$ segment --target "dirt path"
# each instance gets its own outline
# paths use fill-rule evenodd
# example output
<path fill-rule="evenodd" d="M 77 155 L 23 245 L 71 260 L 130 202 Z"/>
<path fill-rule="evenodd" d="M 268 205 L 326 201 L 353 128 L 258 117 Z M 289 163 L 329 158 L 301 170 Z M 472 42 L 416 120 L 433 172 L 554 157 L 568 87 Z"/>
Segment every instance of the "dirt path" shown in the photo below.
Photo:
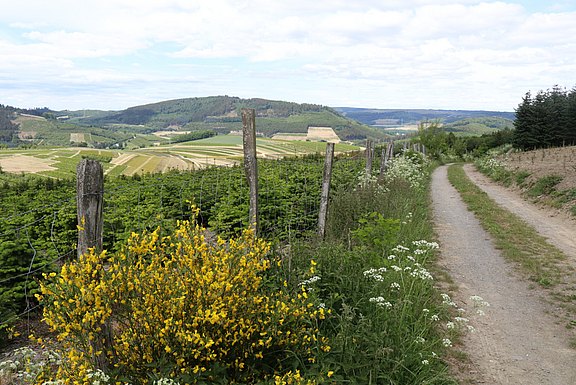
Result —
<path fill-rule="evenodd" d="M 561 250 L 576 262 L 576 221 L 561 214 L 551 213 L 551 210 L 546 210 L 523 200 L 515 193 L 503 187 L 491 182 L 488 178 L 476 170 L 473 165 L 468 164 L 464 166 L 465 171 L 470 179 L 500 205 L 507 208 L 537 230 L 542 235 L 547 238 L 549 242 Z"/>
<path fill-rule="evenodd" d="M 498 385 L 563 385 L 576 384 L 576 352 L 569 347 L 566 331 L 555 322 L 554 311 L 526 282 L 518 278 L 511 265 L 504 261 L 490 239 L 472 213 L 468 211 L 457 192 L 447 181 L 447 166 L 442 166 L 433 173 L 432 194 L 436 227 L 441 247 L 441 264 L 449 273 L 459 288 L 456 298 L 457 302 L 471 308 L 470 296 L 477 295 L 490 303 L 483 316 L 474 316 L 471 321 L 476 328 L 475 333 L 469 333 L 464 339 L 464 350 L 470 358 L 471 365 L 463 370 L 463 383 Z"/>

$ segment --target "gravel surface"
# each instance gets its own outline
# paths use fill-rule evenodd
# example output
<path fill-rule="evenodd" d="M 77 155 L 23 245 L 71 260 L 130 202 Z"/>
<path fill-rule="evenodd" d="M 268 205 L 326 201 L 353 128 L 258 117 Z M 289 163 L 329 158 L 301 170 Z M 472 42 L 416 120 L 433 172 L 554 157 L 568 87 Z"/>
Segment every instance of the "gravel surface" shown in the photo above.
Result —
<path fill-rule="evenodd" d="M 447 166 L 442 166 L 433 173 L 432 195 L 436 228 L 441 248 L 440 264 L 447 270 L 459 288 L 455 300 L 469 310 L 473 307 L 470 296 L 479 295 L 491 305 L 484 309 L 485 315 L 476 315 L 470 318 L 477 331 L 465 335 L 463 349 L 470 358 L 470 364 L 460 368 L 461 383 L 499 385 L 503 384 L 526 385 L 563 385 L 576 384 L 576 352 L 568 346 L 568 335 L 565 329 L 557 323 L 553 308 L 543 300 L 536 289 L 531 289 L 529 283 L 518 277 L 511 265 L 504 260 L 473 214 L 469 212 L 457 192 L 447 180 Z"/>

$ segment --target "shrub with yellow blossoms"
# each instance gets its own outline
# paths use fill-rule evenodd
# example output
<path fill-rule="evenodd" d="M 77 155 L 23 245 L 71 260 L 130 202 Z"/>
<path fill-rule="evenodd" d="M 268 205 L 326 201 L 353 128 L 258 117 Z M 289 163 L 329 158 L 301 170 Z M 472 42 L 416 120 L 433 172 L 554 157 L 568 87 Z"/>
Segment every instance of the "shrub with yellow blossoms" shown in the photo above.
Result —
<path fill-rule="evenodd" d="M 265 277 L 270 267 L 269 244 L 255 237 L 249 229 L 236 239 L 207 241 L 204 229 L 192 222 L 182 221 L 171 236 L 160 236 L 160 231 L 132 235 L 121 252 L 112 256 L 91 250 L 76 261 L 63 266 L 59 276 L 53 277 L 41 286 L 45 321 L 57 335 L 63 361 L 56 373 L 42 375 L 43 379 L 60 380 L 65 384 L 88 384 L 88 374 L 98 369 L 110 376 L 110 383 L 147 384 L 158 378 L 173 378 L 182 384 L 224 379 L 238 383 L 273 380 L 294 367 L 293 362 L 312 361 L 316 352 L 329 349 L 326 340 L 318 335 L 318 321 L 324 318 L 324 310 L 313 305 L 304 290 L 291 294 L 285 285 L 276 285 Z"/>

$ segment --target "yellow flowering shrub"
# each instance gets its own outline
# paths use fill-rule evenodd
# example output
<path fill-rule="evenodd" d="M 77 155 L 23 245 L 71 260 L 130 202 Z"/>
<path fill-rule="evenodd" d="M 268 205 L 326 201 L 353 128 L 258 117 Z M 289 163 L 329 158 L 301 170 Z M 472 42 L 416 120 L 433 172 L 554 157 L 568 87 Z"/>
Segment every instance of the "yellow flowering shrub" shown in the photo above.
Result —
<path fill-rule="evenodd" d="M 218 378 L 239 382 L 274 381 L 276 375 L 288 372 L 294 359 L 312 361 L 315 353 L 329 348 L 325 339 L 318 336 L 317 321 L 324 318 L 324 310 L 313 305 L 304 290 L 291 295 L 286 285 L 278 285 L 266 276 L 270 267 L 269 244 L 255 237 L 249 229 L 236 239 L 207 241 L 204 230 L 193 222 L 179 222 L 174 233 L 168 236 L 160 236 L 160 231 L 140 234 L 133 233 L 122 251 L 112 256 L 91 250 L 76 261 L 63 266 L 59 276 L 51 277 L 41 287 L 45 321 L 56 334 L 62 351 L 63 363 L 51 378 L 67 384 L 85 384 L 90 372 L 98 369 L 110 376 L 112 384 L 117 381 L 145 384 L 153 378 L 171 378 L 191 384 Z"/>

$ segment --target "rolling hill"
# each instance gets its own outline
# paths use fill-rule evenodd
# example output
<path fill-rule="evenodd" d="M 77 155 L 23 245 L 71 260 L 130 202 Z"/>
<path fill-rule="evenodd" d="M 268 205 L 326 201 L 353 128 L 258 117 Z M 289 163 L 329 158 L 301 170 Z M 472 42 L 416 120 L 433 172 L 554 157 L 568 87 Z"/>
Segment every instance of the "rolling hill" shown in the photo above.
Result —
<path fill-rule="evenodd" d="M 329 126 L 335 129 L 342 140 L 349 140 L 371 138 L 375 139 L 387 137 L 383 132 L 351 119 L 344 117 L 329 107 L 313 104 L 303 104 L 254 98 L 248 99 L 226 96 L 213 96 L 209 97 L 178 99 L 132 107 L 121 111 L 110 111 L 106 113 L 99 111 L 63 111 L 59 112 L 69 117 L 71 123 L 109 128 L 124 131 L 136 127 L 142 133 L 149 133 L 159 130 L 185 130 L 189 131 L 210 129 L 222 134 L 242 129 L 240 111 L 243 107 L 256 109 L 257 119 L 257 130 L 266 136 L 271 136 L 279 132 L 302 133 L 306 132 L 308 126 Z"/>
<path fill-rule="evenodd" d="M 440 120 L 443 124 L 452 123 L 463 119 L 474 118 L 484 118 L 488 117 L 501 118 L 511 120 L 515 120 L 515 112 L 485 111 L 449 110 L 417 109 L 375 109 L 342 107 L 335 107 L 334 110 L 349 118 L 353 119 L 365 124 L 373 126 L 386 126 L 416 124 L 423 121 L 429 121 Z"/>

